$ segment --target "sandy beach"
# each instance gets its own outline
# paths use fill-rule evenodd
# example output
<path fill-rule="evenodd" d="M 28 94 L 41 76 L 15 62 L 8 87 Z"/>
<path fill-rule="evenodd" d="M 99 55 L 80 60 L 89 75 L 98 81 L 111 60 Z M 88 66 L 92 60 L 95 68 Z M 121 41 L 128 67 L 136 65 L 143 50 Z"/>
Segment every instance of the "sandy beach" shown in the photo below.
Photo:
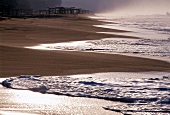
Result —
<path fill-rule="evenodd" d="M 123 38 L 140 39 L 133 36 L 119 35 L 99 33 L 100 32 L 113 32 L 126 33 L 127 31 L 115 29 L 110 29 L 94 27 L 93 25 L 100 25 L 105 22 L 102 22 L 86 18 L 78 17 L 63 17 L 59 18 L 25 19 L 11 19 L 3 21 L 0 21 L 0 77 L 3 78 L 12 77 L 22 75 L 30 75 L 53 76 L 60 76 L 82 74 L 87 74 L 105 72 L 148 72 L 153 71 L 166 72 L 170 72 L 170 63 L 162 61 L 156 60 L 137 57 L 132 57 L 123 55 L 113 54 L 94 53 L 90 52 L 62 51 L 56 51 L 39 50 L 29 49 L 23 48 L 29 46 L 33 46 L 41 44 L 56 43 L 72 41 L 91 40 L 96 40 L 104 38 Z M 101 115 L 105 114 L 109 115 L 114 114 L 114 115 L 118 114 L 111 111 L 104 110 L 102 107 L 118 102 L 113 102 L 95 99 L 82 98 L 61 96 L 51 95 L 42 95 L 42 94 L 29 91 L 23 91 L 4 88 L 0 86 L 1 97 L 0 110 L 0 114 L 4 115 L 13 114 L 20 114 L 64 114 L 62 115 L 77 114 L 88 115 L 87 113 L 99 115 L 99 112 Z M 57 103 L 33 103 L 34 100 L 30 99 L 33 102 L 28 102 L 26 98 L 22 100 L 23 97 L 29 97 L 24 95 L 20 92 L 24 92 L 29 94 L 35 96 L 35 98 L 52 99 L 49 101 L 59 102 Z M 16 97 L 21 97 L 21 99 L 16 100 Z M 82 102 L 86 105 L 81 105 Z"/>
<path fill-rule="evenodd" d="M 79 52 L 55 51 L 48 51 L 25 49 L 24 46 L 32 46 L 40 44 L 49 43 L 55 43 L 71 41 L 90 40 L 105 38 L 114 38 L 112 37 L 121 38 L 132 38 L 137 39 L 136 37 L 121 35 L 111 35 L 107 34 L 97 33 L 95 32 L 114 32 L 112 31 L 121 32 L 127 32 L 121 30 L 107 29 L 94 27 L 91 25 L 97 25 L 103 23 L 98 21 L 85 18 L 77 17 L 63 17 L 65 18 L 45 19 L 12 19 L 0 22 L 0 34 L 1 38 L 0 47 L 0 56 L 1 54 L 0 63 L 0 77 L 8 77 L 13 76 L 30 74 L 37 75 L 61 75 L 82 74 L 86 73 L 107 72 L 128 72 L 151 71 L 169 71 L 170 64 L 166 62 L 155 60 L 140 58 L 118 55 L 102 54 Z"/>

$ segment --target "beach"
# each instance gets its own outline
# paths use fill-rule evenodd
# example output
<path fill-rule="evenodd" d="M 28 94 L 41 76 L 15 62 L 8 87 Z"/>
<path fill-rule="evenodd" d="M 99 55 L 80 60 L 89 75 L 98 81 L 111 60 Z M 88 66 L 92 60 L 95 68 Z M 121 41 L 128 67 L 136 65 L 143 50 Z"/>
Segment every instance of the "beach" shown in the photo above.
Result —
<path fill-rule="evenodd" d="M 93 40 L 105 38 L 114 38 L 112 37 L 121 38 L 131 38 L 138 39 L 132 36 L 119 35 L 101 34 L 95 32 L 111 32 L 115 31 L 120 32 L 125 32 L 127 31 L 117 30 L 111 29 L 99 28 L 91 26 L 103 23 L 98 21 L 85 18 L 80 18 L 67 18 L 45 19 L 12 19 L 0 22 L 1 40 L 0 44 L 1 60 L 1 65 L 0 77 L 6 77 L 22 75 L 67 75 L 88 73 L 105 72 L 128 72 L 151 71 L 169 71 L 170 64 L 166 62 L 155 60 L 140 58 L 124 56 L 120 55 L 100 54 L 95 53 L 79 52 L 57 51 L 48 51 L 27 49 L 23 47 L 29 46 L 33 46 L 41 44 L 54 43 L 66 42 L 70 41 Z"/>
<path fill-rule="evenodd" d="M 69 114 L 76 115 L 78 114 L 83 115 L 92 115 L 90 114 L 97 115 L 101 115 L 105 114 L 110 115 L 122 115 L 119 113 L 106 110 L 105 111 L 102 107 L 107 105 L 111 105 L 114 103 L 119 103 L 117 102 L 106 101 L 104 100 L 92 99 L 76 97 L 60 96 L 48 94 L 43 94 L 30 91 L 22 90 L 7 89 L 7 88 L 0 86 L 0 96 L 1 94 L 0 101 L 0 115 L 48 115 L 46 114 L 55 115 L 71 115 Z"/>
<path fill-rule="evenodd" d="M 65 76 L 81 74 L 89 74 L 107 72 L 150 72 L 154 71 L 165 72 L 170 72 L 170 63 L 164 61 L 153 59 L 129 56 L 117 54 L 96 53 L 92 52 L 67 51 L 57 50 L 44 50 L 30 49 L 24 48 L 42 44 L 46 44 L 67 42 L 71 41 L 94 40 L 99 40 L 105 38 L 116 38 L 137 39 L 141 39 L 135 36 L 128 36 L 123 34 L 130 30 L 121 30 L 117 29 L 101 28 L 93 26 L 94 25 L 108 24 L 107 22 L 103 22 L 92 19 L 81 17 L 62 17 L 58 18 L 45 18 L 37 19 L 39 18 L 21 19 L 11 19 L 3 21 L 0 21 L 0 77 L 2 78 L 13 77 L 23 75 L 30 75 L 53 76 Z M 110 114 L 118 114 L 111 111 L 104 110 L 102 107 L 116 102 L 112 102 L 104 103 L 107 101 L 99 102 L 98 103 L 98 99 L 78 98 L 59 96 L 53 95 L 57 97 L 45 95 L 46 99 L 48 97 L 57 101 L 56 97 L 57 98 L 69 101 L 72 103 L 71 101 L 78 100 L 75 106 L 64 111 L 63 109 L 66 102 L 61 103 L 57 106 L 61 107 L 61 111 L 56 112 L 54 108 L 46 113 L 53 114 L 60 114 L 65 112 L 75 114 L 77 114 L 81 111 L 70 111 L 74 109 L 73 107 L 77 108 L 84 110 L 81 114 L 87 114 L 86 111 L 90 111 L 97 114 L 99 114 L 95 112 L 101 112 L 101 115 L 105 113 L 109 115 Z M 0 87 L 1 92 L 5 99 L 0 99 L 8 101 L 8 97 L 5 93 L 10 93 L 11 91 L 5 88 Z M 45 114 L 43 113 L 38 113 L 42 110 L 33 111 L 33 106 L 30 106 L 32 110 L 30 110 L 32 114 Z M 90 101 L 84 108 L 81 108 L 80 102 L 84 103 Z M 106 34 L 101 32 L 119 32 L 119 34 Z M 49 104 L 39 104 L 38 106 L 45 106 Z M 0 105 L 1 109 L 3 104 L 3 101 Z M 7 105 L 8 109 L 12 107 Z M 93 111 L 93 110 L 100 108 L 99 110 Z M 31 92 L 32 96 L 35 92 Z M 96 107 L 99 103 L 100 107 Z M 41 94 L 36 97 L 41 97 Z M 9 100 L 9 105 L 12 104 Z M 91 103 L 96 103 L 92 106 Z M 46 112 L 47 107 L 43 112 Z M 14 94 L 16 94 L 15 90 L 11 90 L 15 92 Z M 26 113 L 29 111 L 23 111 Z M 70 106 L 69 104 L 66 106 Z M 4 112 L 3 110 L 0 111 Z"/>

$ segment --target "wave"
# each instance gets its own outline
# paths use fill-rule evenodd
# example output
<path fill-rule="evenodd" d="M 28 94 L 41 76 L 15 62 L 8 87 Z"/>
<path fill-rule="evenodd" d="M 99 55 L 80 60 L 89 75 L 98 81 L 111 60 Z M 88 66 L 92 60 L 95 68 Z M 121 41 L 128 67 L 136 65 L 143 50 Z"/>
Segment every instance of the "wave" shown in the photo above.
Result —
<path fill-rule="evenodd" d="M 7 79 L 2 82 L 2 85 L 9 88 L 29 90 L 45 93 L 60 95 L 64 95 L 78 97 L 83 97 L 103 99 L 107 100 L 124 102 L 124 103 L 120 105 L 116 105 L 105 107 L 103 108 L 105 109 L 122 112 L 122 113 L 126 114 L 133 113 L 131 114 L 141 113 L 145 113 L 145 112 L 149 114 L 156 113 L 162 113 L 160 114 L 166 113 L 166 114 L 170 112 L 170 97 L 169 93 L 170 89 L 170 77 L 169 75 L 156 78 L 126 79 L 122 79 L 116 78 L 112 79 L 102 78 L 89 77 L 83 78 L 77 78 L 61 76 L 31 76 L 27 75 L 27 76 L 22 75 L 24 76 L 15 77 L 8 79 Z"/>
<path fill-rule="evenodd" d="M 116 23 L 115 24 L 115 26 L 117 22 L 117 25 L 122 26 L 133 28 L 137 28 L 149 30 L 153 30 L 157 32 L 157 33 L 170 35 L 170 17 L 169 17 L 165 15 L 139 15 L 137 16 L 129 16 L 117 18 L 116 17 L 114 18 L 106 19 L 107 21 L 111 20 Z"/>

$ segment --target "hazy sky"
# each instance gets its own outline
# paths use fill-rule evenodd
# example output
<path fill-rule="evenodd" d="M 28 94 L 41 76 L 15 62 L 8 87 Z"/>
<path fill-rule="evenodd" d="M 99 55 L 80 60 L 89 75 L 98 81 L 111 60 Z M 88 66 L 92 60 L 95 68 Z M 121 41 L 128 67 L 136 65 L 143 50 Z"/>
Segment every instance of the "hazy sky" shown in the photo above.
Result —
<path fill-rule="evenodd" d="M 170 12 L 170 0 L 63 0 L 63 6 L 74 6 L 83 8 L 95 11 L 95 12 L 99 12 L 101 13 L 106 12 L 113 13 L 117 14 L 116 13 L 138 14 L 156 14 Z"/>

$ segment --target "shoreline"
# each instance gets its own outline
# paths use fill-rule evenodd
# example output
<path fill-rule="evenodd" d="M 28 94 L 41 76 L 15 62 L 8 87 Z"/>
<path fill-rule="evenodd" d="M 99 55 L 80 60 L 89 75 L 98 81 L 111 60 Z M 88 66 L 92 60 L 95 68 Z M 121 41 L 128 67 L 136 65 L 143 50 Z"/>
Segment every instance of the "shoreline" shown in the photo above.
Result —
<path fill-rule="evenodd" d="M 123 114 L 119 113 L 103 109 L 102 106 L 104 106 L 111 105 L 115 103 L 120 103 L 118 102 L 114 102 L 103 100 L 96 99 L 92 99 L 80 97 L 71 97 L 58 95 L 46 94 L 42 94 L 40 93 L 27 90 L 20 90 L 10 89 L 3 87 L 0 84 L 0 96 L 1 94 L 0 101 L 0 114 L 3 115 L 13 114 L 30 115 L 36 115 L 53 114 L 68 115 L 73 114 L 73 115 L 82 113 L 80 114 L 92 115 L 90 114 L 97 115 L 101 115 L 105 114 L 110 115 L 121 115 Z M 0 78 L 0 82 L 1 80 L 3 78 Z M 88 114 L 87 112 L 88 110 Z"/>
<path fill-rule="evenodd" d="M 147 59 L 151 59 L 155 60 L 162 61 L 170 63 L 170 58 L 165 56 L 161 57 L 162 56 L 154 56 L 141 54 L 139 53 L 140 54 L 130 53 L 125 53 L 109 52 L 103 50 L 105 49 L 92 49 L 94 48 L 90 49 L 91 48 L 87 49 L 83 49 L 83 47 L 89 46 L 89 48 L 92 44 L 92 42 L 100 41 L 102 40 L 106 40 L 104 39 L 100 39 L 98 40 L 93 40 L 77 41 L 72 41 L 60 43 L 44 44 L 40 44 L 36 46 L 32 46 L 26 47 L 25 48 L 29 49 L 38 50 L 55 51 L 61 51 L 72 52 L 70 51 L 79 52 L 83 52 L 96 53 L 105 54 L 122 55 L 132 57 L 137 57 Z M 110 38 L 113 39 L 115 38 Z M 125 39 L 127 39 L 126 37 Z M 80 47 L 79 45 L 80 43 Z M 109 41 L 109 38 L 108 39 Z M 98 51 L 95 51 L 96 50 Z"/>
<path fill-rule="evenodd" d="M 64 42 L 73 41 L 90 40 L 106 38 L 131 38 L 130 36 L 120 35 L 112 35 L 96 32 L 126 32 L 121 30 L 108 29 L 104 28 L 92 27 L 95 25 L 103 24 L 104 23 L 96 20 L 79 17 L 73 18 L 63 17 L 65 18 L 47 19 L 13 19 L 5 21 L 0 21 L 1 26 L 0 31 L 2 32 L 1 34 L 0 53 L 2 57 L 0 59 L 1 65 L 0 77 L 8 77 L 22 75 L 43 75 L 52 76 L 63 75 L 84 74 L 102 72 L 130 72 L 165 71 L 169 71 L 170 63 L 165 62 L 156 60 L 133 57 L 114 54 L 101 54 L 85 52 L 78 52 L 56 51 L 42 51 L 23 48 L 29 46 L 33 46 L 39 44 L 43 44 Z M 24 24 L 19 22 L 24 21 Z"/>
<path fill-rule="evenodd" d="M 64 87 L 64 89 L 61 89 L 60 95 L 57 95 L 59 91 L 56 89 L 57 92 L 55 92 L 55 89 L 52 90 L 52 92 L 48 92 L 48 90 L 50 91 L 50 88 L 47 90 L 47 92 L 41 92 L 42 90 L 39 89 L 37 86 L 41 84 L 39 84 L 40 82 L 36 80 L 35 79 L 39 79 L 40 81 L 45 77 L 46 80 L 45 81 L 50 81 L 50 84 L 49 85 L 51 86 L 51 80 L 54 81 L 58 78 L 60 79 L 61 77 L 58 77 L 58 76 L 42 76 L 42 77 L 34 77 L 35 79 L 27 79 L 28 76 L 22 76 L 23 77 L 11 78 L 12 82 L 10 81 L 9 82 L 11 82 L 11 87 L 13 88 L 7 89 L 7 88 L 0 86 L 0 93 L 1 95 L 7 95 L 7 96 L 2 96 L 2 98 L 0 98 L 1 102 L 4 105 L 0 104 L 0 113 L 4 113 L 8 114 L 8 112 L 14 113 L 17 112 L 17 113 L 35 113 L 35 114 L 43 114 L 45 112 L 45 113 L 50 113 L 50 114 L 55 113 L 55 114 L 58 113 L 58 114 L 66 114 L 67 115 L 67 112 L 69 115 L 71 112 L 72 114 L 79 114 L 80 113 L 88 115 L 89 114 L 103 115 L 103 114 L 112 115 L 113 113 L 114 115 L 122 115 L 122 113 L 126 113 L 126 109 L 124 108 L 125 110 L 121 110 L 121 108 L 118 109 L 117 110 L 119 110 L 120 109 L 120 113 L 117 113 L 118 111 L 115 110 L 115 109 L 112 109 L 118 107 L 121 105 L 122 106 L 130 105 L 130 103 L 134 104 L 135 107 L 135 102 L 129 102 L 129 104 L 126 103 L 123 103 L 127 101 L 126 98 L 129 98 L 129 100 L 141 99 L 146 101 L 151 98 L 146 96 L 143 96 L 144 94 L 141 94 L 141 96 L 142 98 L 139 98 L 138 96 L 140 95 L 140 91 L 144 93 L 146 93 L 145 91 L 147 91 L 147 93 L 151 91 L 148 88 L 154 91 L 152 91 L 153 94 L 151 94 L 152 96 L 151 97 L 154 99 L 156 89 L 153 84 L 154 84 L 154 82 L 157 84 L 156 87 L 160 88 L 159 85 L 163 88 L 163 87 L 167 87 L 168 88 L 168 86 L 166 86 L 166 81 L 164 85 L 163 84 L 159 84 L 159 80 L 161 80 L 162 78 L 166 78 L 164 80 L 168 80 L 168 77 L 170 75 L 170 72 L 130 72 L 130 73 L 127 73 L 127 72 L 95 73 L 95 74 L 72 75 L 72 76 L 68 76 L 66 77 L 67 80 L 65 82 L 64 77 L 61 80 L 57 87 L 60 86 L 60 83 L 62 84 L 62 87 Z M 77 80 L 79 79 L 81 82 L 84 81 L 85 82 L 86 80 L 88 81 L 88 79 L 94 79 L 93 82 L 99 85 L 95 86 L 87 84 L 86 86 L 80 86 L 81 88 L 84 87 L 86 91 L 83 92 L 81 91 L 80 94 L 79 93 L 76 93 L 78 90 L 75 90 L 73 89 L 73 92 L 70 92 L 70 90 L 68 92 L 66 91 L 67 89 L 66 87 L 63 86 L 67 84 L 67 82 L 70 84 L 71 84 L 68 78 L 75 79 Z M 108 98 L 111 100 L 110 98 L 111 98 L 110 96 L 107 98 L 107 94 L 104 93 L 104 95 L 99 94 L 102 92 L 102 87 L 98 89 L 98 87 L 100 87 L 100 84 L 103 85 L 108 83 L 109 85 L 106 85 L 106 87 L 104 89 L 111 89 L 107 87 L 110 87 L 111 84 L 114 83 L 116 84 L 116 89 L 120 87 L 117 87 L 118 84 L 124 89 L 120 90 L 120 91 L 125 90 L 126 92 L 118 94 L 114 94 L 118 96 L 118 98 L 114 98 L 114 95 L 113 94 L 111 94 L 113 96 L 113 100 L 112 101 L 108 101 Z M 95 91 L 95 95 L 92 96 L 92 98 L 90 98 L 82 95 L 80 95 L 82 93 L 82 94 L 88 94 L 88 89 L 85 88 L 89 87 L 97 87 L 93 89 L 92 92 L 89 92 L 93 94 L 93 90 Z M 169 91 L 167 90 L 165 91 L 165 89 L 163 90 L 158 91 L 158 94 L 157 97 L 155 97 L 161 100 L 160 98 L 163 98 L 164 96 L 167 95 L 166 91 Z M 124 93 L 126 94 L 126 92 L 127 92 L 127 95 L 129 95 L 129 90 L 131 91 L 134 91 L 132 94 L 138 94 L 139 93 L 139 95 L 136 95 L 137 97 L 135 98 L 135 95 L 133 95 L 132 97 L 126 97 L 126 98 L 123 97 L 121 97 L 122 99 L 120 99 L 119 95 L 124 95 Z M 33 86 L 31 86 L 31 84 L 26 84 L 24 83 L 23 79 L 25 79 L 26 78 L 29 83 L 29 80 L 32 81 Z M 18 84 L 17 82 L 15 86 L 15 79 L 17 81 L 17 79 L 21 79 L 21 82 Z M 139 85 L 135 83 L 133 85 L 129 82 L 137 82 L 137 80 L 140 85 Z M 127 83 L 124 84 L 121 83 L 122 81 L 126 81 L 127 80 Z M 68 96 L 69 95 L 69 92 L 74 95 L 75 94 L 75 96 Z M 150 102 L 148 101 L 148 104 L 151 104 L 156 101 Z M 150 80 L 153 80 L 153 82 L 148 82 L 147 79 L 150 81 Z M 99 93 L 96 92 L 97 89 L 100 90 Z M 138 106 L 139 103 L 136 104 L 136 107 L 140 107 Z M 9 109 L 5 109 L 4 106 L 9 108 Z M 34 83 L 34 80 L 35 82 L 39 82 L 38 84 Z M 132 85 L 131 88 L 128 88 L 130 85 Z M 46 87 L 46 85 L 48 86 L 48 83 L 46 85 L 42 85 Z M 101 96 L 105 98 L 99 98 Z M 1 77 L 0 81 L 3 80 Z M 137 87 L 134 86 L 136 84 L 137 85 Z M 29 97 L 25 95 L 30 95 Z M 165 107 L 168 107 L 168 106 L 164 105 Z M 32 89 L 29 89 L 29 87 L 32 88 Z M 140 89 L 140 88 L 143 88 L 143 90 Z M 119 102 L 119 99 L 122 100 Z M 56 82 L 54 82 L 54 86 Z M 154 88 L 152 89 L 152 86 L 153 86 Z M 33 88 L 35 88 L 35 90 L 33 90 Z M 5 98 L 7 98 L 7 102 Z M 154 112 L 158 112 L 153 110 Z M 141 113 L 145 114 L 141 111 Z M 74 86 L 75 89 L 76 85 Z M 114 87 L 111 86 L 113 89 Z M 12 83 L 14 81 L 14 84 Z M 70 87 L 73 85 L 70 85 Z M 143 86 L 140 86 L 140 85 L 143 85 Z M 16 89 L 19 89 L 19 90 L 16 90 Z M 108 93 L 108 96 L 110 93 Z M 96 96 L 96 97 L 93 97 L 93 96 Z M 10 106 L 12 104 L 13 106 Z M 27 105 L 27 106 L 24 106 L 24 105 Z M 28 109 L 28 106 L 29 106 L 29 109 Z M 134 112 L 135 112 L 135 109 L 134 109 Z M 125 86 L 127 85 L 128 87 Z M 38 89 L 36 90 L 37 87 Z M 120 84 L 118 82 L 120 82 Z M 148 84 L 148 86 L 146 84 Z M 63 91 L 65 89 L 65 91 Z M 75 93 L 73 93 L 75 91 Z M 160 93 L 162 91 L 162 93 Z"/>
<path fill-rule="evenodd" d="M 104 54 L 89 52 L 77 52 L 75 51 L 71 52 L 67 51 L 50 51 L 27 49 L 23 47 L 27 46 L 31 46 L 39 44 L 54 43 L 73 41 L 101 39 L 111 37 L 118 37 L 123 38 L 128 36 L 120 35 L 109 35 L 95 32 L 102 31 L 106 31 L 110 32 L 112 31 L 125 32 L 121 30 L 117 30 L 98 28 L 91 26 L 93 25 L 102 23 L 95 20 L 87 19 L 61 18 L 59 19 L 27 19 L 23 21 L 26 23 L 20 23 L 21 19 L 13 19 L 9 21 L 5 22 L 0 22 L 3 25 L 0 29 L 2 37 L 0 44 L 0 55 L 3 55 L 0 58 L 0 78 L 5 77 L 12 77 L 22 75 L 30 75 L 53 76 L 63 76 L 68 75 L 89 74 L 96 73 L 106 72 L 130 72 L 130 74 L 133 72 L 146 72 L 155 71 L 170 72 L 170 63 L 162 61 L 138 57 L 134 57 L 115 54 Z M 5 114 L 18 112 L 22 114 L 42 114 L 47 113 L 54 114 L 52 113 L 64 114 L 69 115 L 70 113 L 77 114 L 81 113 L 86 115 L 87 113 L 99 115 L 97 114 L 104 114 L 111 115 L 113 114 L 118 115 L 122 115 L 121 113 L 117 113 L 112 111 L 106 110 L 101 107 L 117 104 L 120 102 L 112 102 L 104 100 L 79 97 L 71 97 L 52 95 L 47 94 L 43 95 L 40 93 L 30 91 L 22 90 L 5 89 L 5 88 L 0 86 L 0 90 L 2 96 L 0 106 L 0 114 Z M 41 99 L 36 105 L 34 99 Z M 34 97 L 30 97 L 23 94 L 29 94 Z M 5 105 L 9 109 L 3 109 Z M 48 101 L 46 102 L 42 101 L 42 99 Z M 107 78 L 108 76 L 109 73 L 106 73 Z M 80 21 L 80 24 L 75 22 Z"/>

